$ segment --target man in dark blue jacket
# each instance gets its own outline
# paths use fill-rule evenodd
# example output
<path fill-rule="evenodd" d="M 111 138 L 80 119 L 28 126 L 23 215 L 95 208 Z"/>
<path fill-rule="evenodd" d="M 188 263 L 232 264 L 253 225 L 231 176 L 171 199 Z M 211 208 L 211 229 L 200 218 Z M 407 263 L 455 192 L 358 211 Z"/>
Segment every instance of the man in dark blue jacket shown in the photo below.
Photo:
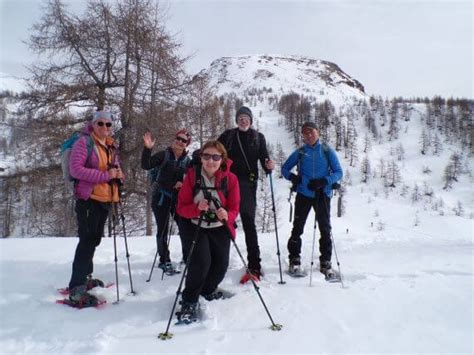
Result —
<path fill-rule="evenodd" d="M 286 179 L 291 181 L 297 193 L 295 201 L 295 213 L 292 232 L 288 243 L 289 259 L 290 265 L 289 274 L 297 274 L 301 272 L 301 261 L 300 256 L 302 242 L 301 238 L 309 211 L 313 206 L 320 231 L 319 249 L 320 253 L 320 271 L 327 276 L 333 272 L 331 265 L 332 244 L 331 239 L 330 206 L 330 200 L 332 196 L 332 186 L 342 178 L 343 173 L 335 151 L 319 140 L 319 130 L 314 122 L 305 122 L 302 127 L 304 146 L 293 152 L 282 166 L 282 174 Z M 297 165 L 299 170 L 297 175 L 290 171 Z"/>

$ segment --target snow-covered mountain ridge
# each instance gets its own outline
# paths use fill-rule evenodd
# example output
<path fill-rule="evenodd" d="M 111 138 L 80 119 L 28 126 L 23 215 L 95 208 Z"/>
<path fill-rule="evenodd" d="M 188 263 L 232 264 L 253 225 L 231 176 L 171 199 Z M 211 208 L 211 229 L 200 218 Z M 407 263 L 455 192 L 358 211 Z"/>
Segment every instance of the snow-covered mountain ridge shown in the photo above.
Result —
<path fill-rule="evenodd" d="M 325 99 L 342 100 L 352 97 L 363 98 L 367 97 L 362 84 L 357 80 L 348 75 L 335 64 L 327 61 L 300 56 L 252 55 L 253 56 L 229 57 L 223 57 L 212 62 L 209 68 L 201 71 L 201 75 L 205 74 L 209 76 L 211 85 L 215 86 L 219 94 L 234 92 L 244 93 L 266 89 L 278 94 L 293 92 L 301 94 L 314 96 L 323 102 Z"/>

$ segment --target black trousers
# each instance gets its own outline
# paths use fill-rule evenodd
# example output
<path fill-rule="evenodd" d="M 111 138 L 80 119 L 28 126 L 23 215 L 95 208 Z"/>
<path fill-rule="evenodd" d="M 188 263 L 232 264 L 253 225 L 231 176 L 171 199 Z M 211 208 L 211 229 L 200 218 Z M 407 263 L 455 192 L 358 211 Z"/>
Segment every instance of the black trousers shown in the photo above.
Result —
<path fill-rule="evenodd" d="M 160 258 L 159 262 L 161 263 L 170 261 L 170 255 L 168 243 L 169 225 L 171 215 L 174 215 L 174 219 L 178 225 L 178 229 L 180 229 L 180 217 L 175 213 L 176 203 L 176 199 L 160 193 L 158 193 L 152 197 L 152 208 L 157 226 L 156 238 L 158 251 Z M 186 255 L 185 255 L 183 247 L 183 260 L 185 260 Z M 181 235 L 180 230 L 179 233 Z"/>
<path fill-rule="evenodd" d="M 247 251 L 248 267 L 252 270 L 260 270 L 261 267 L 260 262 L 260 252 L 255 222 L 256 210 L 256 204 L 257 184 L 252 182 L 239 180 L 240 190 L 240 215 L 245 236 Z"/>
<path fill-rule="evenodd" d="M 70 289 L 77 286 L 85 284 L 88 275 L 93 273 L 93 257 L 97 246 L 100 244 L 104 231 L 105 224 L 109 213 L 110 203 L 104 203 L 89 199 L 90 200 L 76 200 L 75 208 L 77 217 L 79 242 L 76 248 L 74 259 L 72 266 L 72 275 L 69 284 Z"/>
<path fill-rule="evenodd" d="M 330 261 L 332 252 L 332 244 L 330 236 L 331 231 L 330 216 L 330 198 L 323 192 L 319 190 L 314 198 L 310 198 L 298 193 L 295 200 L 295 213 L 292 232 L 288 244 L 289 258 L 300 257 L 302 242 L 301 236 L 304 230 L 307 217 L 312 206 L 316 214 L 316 218 L 320 232 L 319 246 L 320 254 L 320 261 Z"/>
<path fill-rule="evenodd" d="M 226 227 L 222 226 L 217 228 L 208 229 L 200 228 L 196 244 L 190 257 L 189 266 L 186 277 L 185 284 L 185 288 L 182 294 L 182 300 L 186 302 L 197 302 L 201 293 L 203 295 L 212 293 L 224 278 L 228 267 L 229 262 L 230 242 L 229 233 Z M 182 219 L 183 241 L 188 252 L 189 251 L 196 233 L 197 225 L 192 224 L 189 220 Z"/>

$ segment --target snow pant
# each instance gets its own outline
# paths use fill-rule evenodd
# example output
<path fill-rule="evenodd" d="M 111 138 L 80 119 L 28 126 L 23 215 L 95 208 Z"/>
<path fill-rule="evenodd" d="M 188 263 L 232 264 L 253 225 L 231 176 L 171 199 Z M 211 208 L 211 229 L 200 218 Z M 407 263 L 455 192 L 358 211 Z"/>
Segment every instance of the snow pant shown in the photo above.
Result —
<path fill-rule="evenodd" d="M 312 206 L 313 207 L 320 232 L 319 246 L 320 256 L 320 262 L 325 261 L 330 261 L 332 252 L 330 214 L 330 199 L 322 190 L 318 190 L 316 193 L 314 198 L 310 198 L 298 193 L 295 200 L 295 212 L 292 232 L 288 242 L 289 260 L 300 256 L 302 243 L 301 236 L 304 230 L 307 217 Z"/>
<path fill-rule="evenodd" d="M 224 278 L 229 264 L 230 243 L 229 232 L 225 226 L 214 228 L 200 228 L 198 238 L 189 262 L 185 283 L 185 288 L 182 294 L 182 300 L 186 302 L 197 302 L 200 294 L 204 295 L 212 293 Z M 197 226 L 186 219 L 182 219 L 183 240 L 188 251 L 191 247 L 196 232 Z"/>
<path fill-rule="evenodd" d="M 69 284 L 70 289 L 77 286 L 84 285 L 87 279 L 87 276 L 93 272 L 93 257 L 97 246 L 100 244 L 104 231 L 105 224 L 110 210 L 110 203 L 104 203 L 90 199 L 86 200 L 77 199 L 75 207 L 77 218 L 79 243 L 76 248 L 74 259 L 72 266 L 72 275 Z"/>
<path fill-rule="evenodd" d="M 175 213 L 176 203 L 176 199 L 170 195 L 158 192 L 152 196 L 152 208 L 157 226 L 156 240 L 158 252 L 160 258 L 159 263 L 170 262 L 170 254 L 169 250 L 168 239 L 170 216 L 174 214 L 174 219 L 178 226 L 178 231 L 180 228 L 180 217 Z M 184 247 L 183 250 L 183 261 L 185 258 Z"/>
<path fill-rule="evenodd" d="M 255 223 L 256 209 L 256 205 L 257 183 L 246 181 L 248 180 L 239 180 L 240 190 L 240 215 L 245 236 L 247 251 L 248 266 L 250 270 L 256 270 L 260 271 L 261 267 L 260 262 L 260 252 L 258 242 L 258 237 Z"/>

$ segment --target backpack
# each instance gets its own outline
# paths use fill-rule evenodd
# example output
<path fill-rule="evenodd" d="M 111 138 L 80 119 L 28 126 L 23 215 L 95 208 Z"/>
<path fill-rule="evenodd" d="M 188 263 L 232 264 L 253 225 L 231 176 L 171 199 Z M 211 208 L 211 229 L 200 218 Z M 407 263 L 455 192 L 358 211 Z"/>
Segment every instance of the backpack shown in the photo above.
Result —
<path fill-rule="evenodd" d="M 73 146 L 80 137 L 86 136 L 87 155 L 86 159 L 86 163 L 88 161 L 94 147 L 94 143 L 92 137 L 81 132 L 76 131 L 66 140 L 62 143 L 60 147 L 61 165 L 63 177 L 65 181 L 76 182 L 76 179 L 70 175 L 69 166 L 70 156 Z"/>
<path fill-rule="evenodd" d="M 167 190 L 171 189 L 171 186 L 167 186 L 167 184 L 171 183 L 174 185 L 175 181 L 181 181 L 186 169 L 189 164 L 190 158 L 187 156 L 180 160 L 179 158 L 176 160 L 170 160 L 170 152 L 167 148 L 164 152 L 164 156 L 162 161 L 159 166 L 154 167 L 148 171 L 148 175 L 150 183 L 154 186 L 155 193 L 164 189 Z M 168 162 L 172 162 L 176 163 L 172 166 L 168 166 Z"/>
<path fill-rule="evenodd" d="M 160 173 L 163 167 L 169 159 L 170 154 L 168 149 L 165 150 L 165 155 L 163 160 L 159 166 L 153 168 L 148 171 L 148 176 L 150 183 L 151 184 L 152 184 L 158 180 L 160 176 Z"/>

